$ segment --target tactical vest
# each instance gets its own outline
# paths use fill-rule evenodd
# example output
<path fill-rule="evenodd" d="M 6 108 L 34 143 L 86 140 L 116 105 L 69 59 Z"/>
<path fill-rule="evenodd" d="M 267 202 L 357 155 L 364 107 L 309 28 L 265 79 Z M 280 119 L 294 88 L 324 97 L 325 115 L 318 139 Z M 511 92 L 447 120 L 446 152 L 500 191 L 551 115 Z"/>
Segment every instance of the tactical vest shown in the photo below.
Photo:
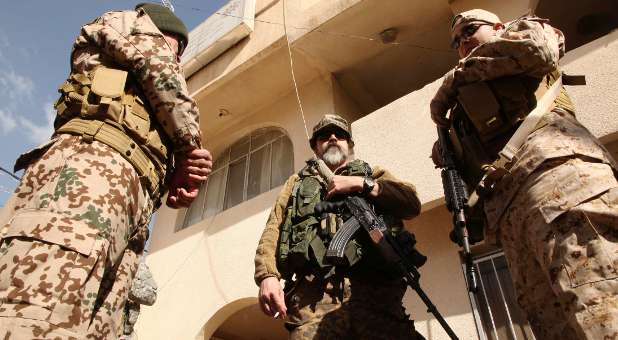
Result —
<path fill-rule="evenodd" d="M 157 121 L 153 119 L 152 112 L 139 86 L 128 72 L 100 65 L 88 74 L 71 74 L 59 89 L 61 95 L 55 104 L 57 114 L 54 124 L 55 134 L 67 133 L 81 136 L 86 143 L 95 140 L 106 144 L 118 152 L 133 165 L 141 178 L 145 181 L 152 198 L 158 203 L 159 199 L 163 194 L 165 177 L 171 157 L 171 144 Z"/>
<path fill-rule="evenodd" d="M 317 216 L 314 211 L 316 204 L 323 200 L 327 192 L 327 184 L 318 174 L 317 170 L 309 165 L 298 172 L 299 178 L 294 187 L 287 208 L 284 222 L 281 227 L 277 255 L 277 265 L 284 278 L 291 278 L 293 274 L 306 273 L 312 273 L 322 275 L 328 275 L 334 267 L 323 259 L 331 239 L 343 222 L 342 217 L 330 213 L 326 216 Z M 349 268 L 360 261 L 368 263 L 370 267 L 377 268 L 370 263 L 378 262 L 382 264 L 380 255 L 374 252 L 369 240 L 357 237 L 348 243 L 345 252 Z M 353 160 L 337 175 L 356 176 L 370 176 L 372 171 L 369 165 L 361 160 Z M 402 220 L 383 216 L 388 226 L 397 231 L 403 228 Z"/>
<path fill-rule="evenodd" d="M 459 164 L 465 181 L 471 188 L 475 188 L 485 173 L 485 168 L 496 160 L 499 153 L 531 110 L 535 108 L 537 102 L 560 76 L 560 72 L 556 70 L 539 79 L 528 76 L 508 76 L 488 81 L 469 84 L 458 89 L 457 105 L 451 110 L 452 124 L 450 136 L 457 154 Z M 554 102 L 554 106 L 574 114 L 574 105 L 563 86 L 559 95 Z"/>

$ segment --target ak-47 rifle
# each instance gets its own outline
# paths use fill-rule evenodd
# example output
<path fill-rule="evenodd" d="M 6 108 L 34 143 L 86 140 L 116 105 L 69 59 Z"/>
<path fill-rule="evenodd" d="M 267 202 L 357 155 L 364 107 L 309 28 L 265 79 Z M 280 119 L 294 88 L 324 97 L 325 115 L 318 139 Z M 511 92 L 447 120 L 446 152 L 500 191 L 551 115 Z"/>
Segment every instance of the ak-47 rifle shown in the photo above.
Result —
<path fill-rule="evenodd" d="M 463 248 L 463 253 L 466 269 L 466 278 L 468 286 L 468 290 L 473 293 L 476 293 L 478 289 L 476 268 L 473 263 L 468 232 L 468 223 L 466 219 L 465 210 L 469 196 L 465 185 L 456 167 L 455 156 L 448 134 L 448 129 L 438 127 L 438 134 L 441 151 L 442 165 L 442 169 L 441 174 L 447 209 L 453 214 L 453 224 L 454 228 L 450 235 L 451 240 Z"/>
<path fill-rule="evenodd" d="M 372 205 L 364 198 L 357 196 L 348 196 L 343 201 L 331 202 L 322 201 L 316 205 L 315 212 L 319 214 L 330 212 L 341 212 L 345 210 L 350 216 L 337 231 L 330 242 L 325 256 L 326 260 L 334 264 L 346 263 L 344 252 L 348 243 L 361 227 L 367 232 L 371 240 L 388 262 L 395 265 L 408 285 L 415 291 L 427 307 L 428 312 L 432 313 L 452 340 L 458 340 L 458 338 L 436 307 L 420 286 L 420 274 L 417 268 L 425 263 L 426 257 L 419 253 L 413 246 L 415 242 L 413 235 L 407 232 L 402 232 L 395 238 L 390 234 L 384 221 L 375 212 Z M 318 172 L 328 183 L 332 178 L 333 174 L 322 160 L 316 160 Z M 408 245 L 407 249 L 401 245 Z"/>

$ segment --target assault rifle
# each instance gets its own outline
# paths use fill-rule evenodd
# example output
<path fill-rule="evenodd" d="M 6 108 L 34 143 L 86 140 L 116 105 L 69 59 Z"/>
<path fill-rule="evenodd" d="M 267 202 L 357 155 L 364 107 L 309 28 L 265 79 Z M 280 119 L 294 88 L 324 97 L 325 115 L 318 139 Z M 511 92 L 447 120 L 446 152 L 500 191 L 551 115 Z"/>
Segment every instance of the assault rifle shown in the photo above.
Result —
<path fill-rule="evenodd" d="M 420 286 L 420 274 L 417 268 L 425 263 L 426 257 L 419 253 L 413 246 L 415 242 L 413 235 L 407 232 L 401 232 L 395 239 L 389 232 L 384 220 L 376 215 L 371 205 L 364 198 L 356 196 L 349 196 L 343 200 L 336 202 L 330 202 L 322 201 L 315 206 L 315 212 L 320 215 L 329 212 L 347 212 L 350 216 L 335 234 L 329 244 L 325 257 L 330 263 L 337 264 L 345 263 L 345 250 L 348 243 L 361 227 L 367 232 L 371 240 L 390 264 L 394 264 L 410 287 L 415 290 L 418 295 L 427 307 L 427 311 L 433 314 L 450 338 L 454 340 L 459 339 L 432 302 Z M 332 178 L 332 172 L 326 166 L 322 160 L 316 160 L 318 171 L 329 183 Z M 405 243 L 409 247 L 402 247 Z"/>
<path fill-rule="evenodd" d="M 442 167 L 441 174 L 447 209 L 453 214 L 453 224 L 454 228 L 450 235 L 451 240 L 463 248 L 463 252 L 466 269 L 466 279 L 468 286 L 468 290 L 473 293 L 476 293 L 478 289 L 476 268 L 473 263 L 472 255 L 470 249 L 470 244 L 468 230 L 468 223 L 466 219 L 465 211 L 468 199 L 468 193 L 465 185 L 456 167 L 454 153 L 452 146 L 450 142 L 447 129 L 438 127 L 438 136 L 441 149 Z"/>

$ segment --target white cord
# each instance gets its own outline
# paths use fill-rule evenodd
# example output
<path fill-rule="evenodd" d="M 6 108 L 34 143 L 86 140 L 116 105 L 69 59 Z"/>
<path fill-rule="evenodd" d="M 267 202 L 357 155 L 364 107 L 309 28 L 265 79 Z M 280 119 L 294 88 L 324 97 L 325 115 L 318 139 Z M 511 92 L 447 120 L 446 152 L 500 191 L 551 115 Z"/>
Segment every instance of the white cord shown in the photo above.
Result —
<path fill-rule="evenodd" d="M 286 39 L 288 52 L 289 56 L 290 68 L 297 101 L 300 111 L 307 139 L 308 140 L 310 139 L 307 126 L 305 117 L 301 101 L 297 84 L 294 71 L 292 54 L 289 37 L 287 32 L 286 13 L 286 0 L 283 0 L 283 25 L 285 37 Z"/>

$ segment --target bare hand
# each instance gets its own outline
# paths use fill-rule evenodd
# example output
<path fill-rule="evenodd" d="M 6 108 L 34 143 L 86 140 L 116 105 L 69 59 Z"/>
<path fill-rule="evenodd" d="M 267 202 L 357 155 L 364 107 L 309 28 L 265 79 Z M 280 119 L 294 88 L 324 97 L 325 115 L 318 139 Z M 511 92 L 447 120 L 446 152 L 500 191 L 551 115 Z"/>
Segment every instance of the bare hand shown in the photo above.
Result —
<path fill-rule="evenodd" d="M 207 179 L 212 170 L 212 157 L 209 151 L 205 149 L 194 149 L 181 156 L 178 157 L 176 168 L 171 180 L 168 196 L 166 204 L 170 207 L 176 209 L 184 207 L 189 207 L 195 198 L 197 198 L 201 184 Z"/>
<path fill-rule="evenodd" d="M 284 293 L 279 280 L 275 277 L 267 277 L 261 281 L 258 299 L 259 299 L 259 303 L 262 310 L 266 315 L 273 317 L 278 313 L 279 313 L 278 317 L 284 319 L 287 317 L 287 310 L 284 299 Z"/>
<path fill-rule="evenodd" d="M 207 179 L 208 175 L 211 173 L 213 164 L 211 155 L 209 151 L 205 149 L 194 149 L 186 154 L 180 160 L 180 167 L 184 169 L 188 178 L 188 180 L 194 182 L 194 184 L 200 184 Z"/>
<path fill-rule="evenodd" d="M 326 199 L 329 199 L 334 196 L 339 195 L 344 195 L 354 193 L 358 193 L 362 191 L 363 187 L 364 178 L 359 176 L 347 176 L 335 175 L 329 185 L 329 190 L 326 196 Z"/>
<path fill-rule="evenodd" d="M 193 201 L 198 196 L 199 192 L 199 185 L 197 186 L 193 184 L 188 182 L 184 171 L 175 171 L 172 178 L 170 183 L 168 195 L 166 203 L 170 208 L 176 209 L 185 207 L 189 207 Z"/>
<path fill-rule="evenodd" d="M 430 108 L 431 118 L 438 127 L 450 127 L 450 121 L 446 117 L 448 111 L 454 104 L 457 93 L 455 81 L 455 77 L 456 69 L 453 69 L 445 74 L 442 84 L 434 96 L 430 103 Z"/>

